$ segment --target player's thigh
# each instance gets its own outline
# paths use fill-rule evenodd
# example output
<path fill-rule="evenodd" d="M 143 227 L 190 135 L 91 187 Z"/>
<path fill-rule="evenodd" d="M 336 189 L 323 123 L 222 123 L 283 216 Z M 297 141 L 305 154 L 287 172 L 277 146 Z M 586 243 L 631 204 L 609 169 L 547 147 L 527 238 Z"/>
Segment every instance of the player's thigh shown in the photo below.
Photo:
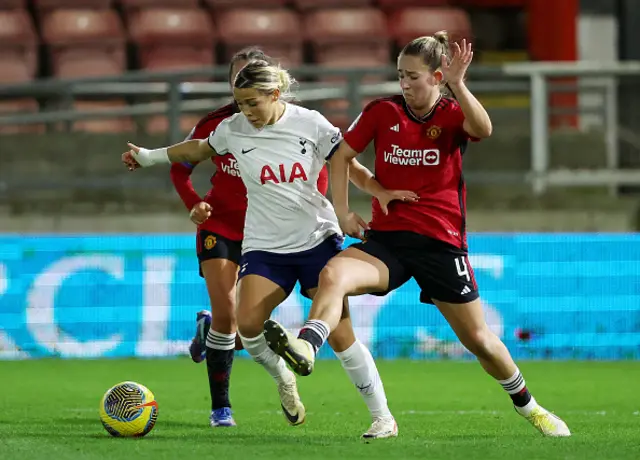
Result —
<path fill-rule="evenodd" d="M 432 303 L 436 305 L 463 344 L 468 348 L 474 347 L 474 343 L 481 341 L 488 330 L 486 324 L 472 267 L 465 252 L 454 248 L 443 246 L 441 247 L 431 247 L 426 251 L 421 251 L 408 262 L 413 275 L 421 289 L 420 300 L 424 303 Z"/>
<path fill-rule="evenodd" d="M 332 235 L 313 248 L 297 254 L 293 260 L 295 267 L 296 277 L 300 284 L 300 291 L 303 296 L 311 299 L 315 294 L 319 285 L 320 274 L 326 266 L 328 262 L 342 251 L 342 246 L 344 239 L 338 235 Z"/>
<path fill-rule="evenodd" d="M 238 264 L 226 259 L 210 259 L 200 262 L 200 270 L 205 280 L 210 302 L 213 319 L 227 320 L 235 323 L 236 286 L 238 278 Z"/>
<path fill-rule="evenodd" d="M 320 273 L 318 287 L 322 290 L 338 290 L 344 295 L 357 295 L 387 291 L 390 286 L 390 269 L 383 260 L 359 248 L 351 246 L 330 260 Z"/>
<path fill-rule="evenodd" d="M 218 234 L 205 230 L 199 229 L 197 235 L 197 252 L 200 274 L 205 280 L 210 301 L 213 319 L 213 324 L 226 329 L 230 327 L 235 328 L 235 309 L 236 287 L 238 272 L 238 266 L 241 254 L 241 242 L 228 239 Z"/>
<path fill-rule="evenodd" d="M 487 340 L 491 332 L 486 322 L 481 300 L 477 298 L 469 302 L 463 303 L 456 303 L 446 302 L 435 299 L 433 301 L 443 316 L 447 321 L 463 345 L 474 354 L 478 354 Z"/>
<path fill-rule="evenodd" d="M 354 343 L 356 339 L 350 316 L 348 297 L 343 298 L 343 306 L 342 315 L 338 326 L 329 336 L 327 340 L 332 349 L 336 352 L 342 352 L 349 348 Z M 307 294 L 309 298 L 313 299 L 317 291 L 317 288 L 307 290 Z"/>
<path fill-rule="evenodd" d="M 242 277 L 238 284 L 238 304 L 237 308 L 238 328 L 241 334 L 245 337 L 254 337 L 262 333 L 264 327 L 264 323 L 270 316 L 273 310 L 284 301 L 290 292 L 286 292 L 282 287 L 270 279 L 260 275 L 254 274 L 249 274 Z"/>

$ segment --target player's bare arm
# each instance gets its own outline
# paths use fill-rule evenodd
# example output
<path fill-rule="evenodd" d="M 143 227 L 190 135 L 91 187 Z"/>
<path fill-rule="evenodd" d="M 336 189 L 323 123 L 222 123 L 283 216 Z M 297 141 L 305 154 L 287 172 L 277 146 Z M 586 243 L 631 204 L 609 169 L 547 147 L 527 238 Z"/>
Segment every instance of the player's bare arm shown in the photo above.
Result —
<path fill-rule="evenodd" d="M 357 154 L 346 142 L 342 142 L 341 144 L 330 160 L 330 181 L 334 208 L 341 228 L 344 233 L 355 238 L 362 238 L 362 229 L 367 229 L 367 224 L 361 217 L 354 213 L 349 212 L 348 195 L 349 169 L 351 162 Z"/>
<path fill-rule="evenodd" d="M 195 162 L 199 162 L 207 159 L 217 154 L 206 139 L 184 141 L 169 147 L 150 150 L 128 143 L 130 150 L 122 155 L 122 161 L 131 171 L 140 167 L 147 167 L 162 163 Z"/>
<path fill-rule="evenodd" d="M 338 154 L 342 155 L 341 164 L 336 167 L 344 169 L 346 161 L 346 173 L 349 180 L 361 190 L 377 198 L 381 206 L 382 211 L 387 215 L 389 202 L 396 200 L 412 202 L 418 201 L 418 195 L 414 192 L 406 190 L 388 190 L 381 185 L 375 178 L 373 173 L 367 168 L 357 161 L 355 157 L 359 154 L 347 144 L 344 140 L 341 145 L 332 158 L 330 162 L 331 168 L 331 174 L 332 194 L 334 197 L 334 207 L 339 218 L 349 214 L 348 207 L 348 195 L 342 202 L 346 208 L 342 207 L 338 209 L 335 195 L 333 170 L 335 166 L 334 160 Z M 353 215 L 358 219 L 362 220 L 359 216 Z M 340 175 L 341 180 L 345 180 Z"/>
<path fill-rule="evenodd" d="M 419 197 L 415 192 L 407 190 L 389 190 L 383 187 L 375 178 L 374 174 L 367 168 L 357 161 L 354 157 L 349 164 L 349 180 L 357 187 L 361 190 L 377 198 L 384 214 L 388 214 L 388 203 L 394 200 L 413 202 L 418 201 Z"/>
<path fill-rule="evenodd" d="M 463 128 L 470 136 L 478 138 L 486 138 L 490 136 L 492 132 L 492 124 L 489 115 L 482 105 L 466 86 L 464 82 L 464 76 L 472 60 L 473 56 L 472 45 L 463 40 L 462 47 L 457 43 L 453 44 L 454 54 L 450 62 L 448 60 L 446 56 L 442 56 L 442 72 L 445 80 L 454 94 L 465 117 Z"/>

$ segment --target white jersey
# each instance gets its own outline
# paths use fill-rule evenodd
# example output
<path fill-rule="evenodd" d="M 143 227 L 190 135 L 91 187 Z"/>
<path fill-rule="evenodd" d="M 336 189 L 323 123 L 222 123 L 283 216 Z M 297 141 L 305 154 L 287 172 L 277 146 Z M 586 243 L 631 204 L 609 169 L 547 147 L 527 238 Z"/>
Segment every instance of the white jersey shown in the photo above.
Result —
<path fill-rule="evenodd" d="M 208 142 L 218 155 L 234 154 L 236 164 L 247 190 L 248 203 L 242 248 L 243 253 L 259 250 L 277 253 L 290 253 L 303 251 L 313 248 L 333 234 L 341 234 L 333 206 L 317 189 L 317 180 L 325 161 L 333 152 L 342 138 L 340 131 L 318 112 L 287 103 L 283 116 L 274 124 L 260 129 L 255 128 L 241 112 L 221 122 L 215 131 L 210 134 Z"/>

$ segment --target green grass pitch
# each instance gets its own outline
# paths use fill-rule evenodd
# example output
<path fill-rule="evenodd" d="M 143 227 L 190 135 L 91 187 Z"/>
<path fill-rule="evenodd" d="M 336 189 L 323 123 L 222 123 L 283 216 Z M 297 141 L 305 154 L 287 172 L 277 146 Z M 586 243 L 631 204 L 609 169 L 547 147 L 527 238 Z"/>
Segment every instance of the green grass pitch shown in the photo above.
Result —
<path fill-rule="evenodd" d="M 370 423 L 366 408 L 337 361 L 320 361 L 311 377 L 298 378 L 302 398 L 308 412 L 306 424 L 290 428 L 281 414 L 275 385 L 258 365 L 246 359 L 237 360 L 232 379 L 232 399 L 238 428 L 214 429 L 208 427 L 209 406 L 205 364 L 195 365 L 186 358 L 147 360 L 43 360 L 0 363 L 0 460 L 46 459 L 172 459 L 389 459 L 640 459 L 640 362 L 525 362 L 520 365 L 532 393 L 545 406 L 565 419 L 574 435 L 566 439 L 544 438 L 512 410 L 505 392 L 473 362 L 383 361 L 378 363 L 392 410 L 399 424 L 399 438 L 365 444 L 358 438 Z M 141 439 L 111 439 L 99 422 L 97 405 L 105 389 L 122 380 L 134 380 L 151 388 L 159 404 L 158 424 L 149 435 Z"/>

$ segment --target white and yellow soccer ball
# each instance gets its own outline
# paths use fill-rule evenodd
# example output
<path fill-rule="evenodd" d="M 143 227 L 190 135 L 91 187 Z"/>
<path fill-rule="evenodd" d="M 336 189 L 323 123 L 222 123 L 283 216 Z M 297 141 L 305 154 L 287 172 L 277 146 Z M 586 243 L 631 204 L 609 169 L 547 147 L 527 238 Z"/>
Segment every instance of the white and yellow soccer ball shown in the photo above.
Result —
<path fill-rule="evenodd" d="M 153 428 L 156 422 L 158 413 L 158 405 L 152 392 L 143 385 L 130 381 L 125 381 L 114 386 L 105 393 L 101 401 L 99 409 L 101 422 L 109 434 L 116 437 L 142 437 L 149 433 Z"/>

